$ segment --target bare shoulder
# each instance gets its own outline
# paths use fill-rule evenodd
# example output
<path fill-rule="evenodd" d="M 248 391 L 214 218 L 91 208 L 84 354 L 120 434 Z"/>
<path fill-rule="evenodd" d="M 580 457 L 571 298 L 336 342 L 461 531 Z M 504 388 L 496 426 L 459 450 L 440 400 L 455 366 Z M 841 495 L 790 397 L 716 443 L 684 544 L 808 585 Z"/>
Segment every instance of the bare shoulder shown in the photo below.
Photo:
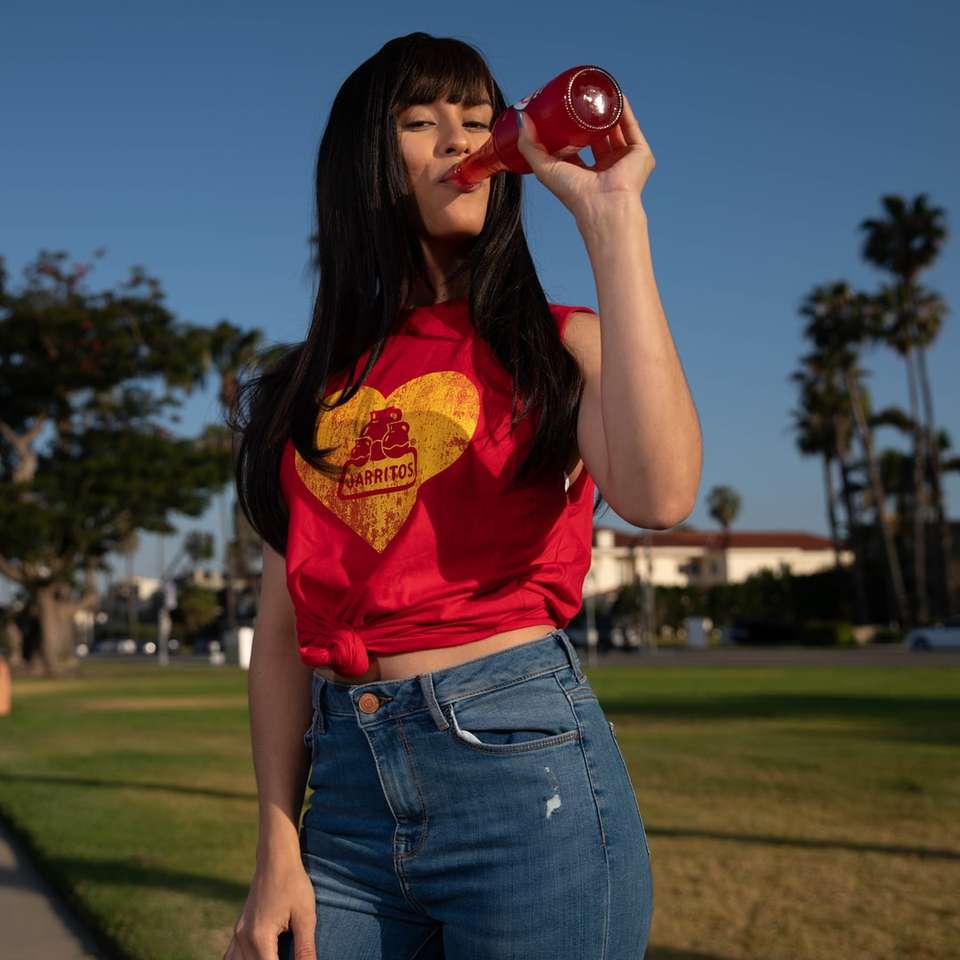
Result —
<path fill-rule="evenodd" d="M 574 311 L 567 317 L 562 336 L 562 343 L 578 361 L 585 374 L 596 367 L 600 359 L 600 322 L 597 314 L 584 311 Z"/>

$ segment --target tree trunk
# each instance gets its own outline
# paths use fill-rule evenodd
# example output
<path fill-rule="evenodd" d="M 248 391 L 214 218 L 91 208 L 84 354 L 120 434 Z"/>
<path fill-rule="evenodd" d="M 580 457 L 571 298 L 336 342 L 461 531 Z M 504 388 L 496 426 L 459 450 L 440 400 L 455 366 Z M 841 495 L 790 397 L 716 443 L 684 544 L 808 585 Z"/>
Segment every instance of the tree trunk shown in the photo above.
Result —
<path fill-rule="evenodd" d="M 72 615 L 76 607 L 75 602 L 63 603 L 59 596 L 61 586 L 55 583 L 39 587 L 35 593 L 41 633 L 40 656 L 44 671 L 47 676 L 55 677 L 60 675 L 68 668 L 76 664 Z"/>
<path fill-rule="evenodd" d="M 867 424 L 859 392 L 859 386 L 850 370 L 846 370 L 844 374 L 851 407 L 865 453 L 871 487 L 875 504 L 876 519 L 882 538 L 884 546 L 888 584 L 890 588 L 894 617 L 899 623 L 900 628 L 905 630 L 911 620 L 899 561 L 893 536 L 887 521 L 884 494 L 874 453 L 870 429 Z"/>
<path fill-rule="evenodd" d="M 832 460 L 830 454 L 825 452 L 822 463 L 830 537 L 834 547 L 834 560 L 835 568 L 840 569 L 842 565 L 840 553 L 842 548 L 839 540 L 833 486 L 833 481 L 831 468 Z"/>
<path fill-rule="evenodd" d="M 914 623 L 925 624 L 930 621 L 927 590 L 925 531 L 927 522 L 924 438 L 924 429 L 920 419 L 916 377 L 914 367 L 913 350 L 907 350 L 905 361 L 907 372 L 910 413 L 913 425 L 913 489 L 912 508 L 914 591 Z"/>
<path fill-rule="evenodd" d="M 927 437 L 927 452 L 930 464 L 932 498 L 939 531 L 939 542 L 941 558 L 940 582 L 941 592 L 941 603 L 940 610 L 943 616 L 954 616 L 957 612 L 957 586 L 954 578 L 952 532 L 949 520 L 949 513 L 946 507 L 941 475 L 940 448 L 937 442 L 931 391 L 927 373 L 924 347 L 920 345 L 917 349 L 918 370 L 924 406 Z"/>
<path fill-rule="evenodd" d="M 852 571 L 855 597 L 856 614 L 858 623 L 863 624 L 871 621 L 865 581 L 865 565 L 866 561 L 863 544 L 858 527 L 858 519 L 853 500 L 850 478 L 850 469 L 848 465 L 846 452 L 838 449 L 836 454 L 841 474 L 841 495 L 847 517 L 847 538 L 854 555 L 854 562 Z"/>

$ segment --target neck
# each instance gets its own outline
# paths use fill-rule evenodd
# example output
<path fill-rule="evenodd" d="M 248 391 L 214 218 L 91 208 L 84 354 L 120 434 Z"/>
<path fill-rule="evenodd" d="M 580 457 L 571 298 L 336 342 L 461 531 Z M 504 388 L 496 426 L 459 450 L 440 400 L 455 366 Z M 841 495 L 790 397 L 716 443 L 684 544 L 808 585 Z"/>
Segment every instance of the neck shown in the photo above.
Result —
<path fill-rule="evenodd" d="M 428 306 L 436 302 L 464 298 L 469 294 L 469 276 L 462 275 L 452 282 L 446 280 L 462 262 L 463 255 L 459 250 L 448 243 L 442 245 L 421 240 L 427 271 L 434 290 L 432 292 L 424 281 L 418 281 L 410 296 L 411 306 Z"/>

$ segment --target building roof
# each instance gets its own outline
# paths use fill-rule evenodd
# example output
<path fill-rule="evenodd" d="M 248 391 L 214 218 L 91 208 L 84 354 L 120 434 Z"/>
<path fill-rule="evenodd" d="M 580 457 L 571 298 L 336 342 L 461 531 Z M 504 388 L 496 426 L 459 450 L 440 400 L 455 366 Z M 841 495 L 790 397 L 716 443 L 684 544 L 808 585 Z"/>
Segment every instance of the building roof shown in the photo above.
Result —
<path fill-rule="evenodd" d="M 706 549 L 741 549 L 750 548 L 769 549 L 834 550 L 834 543 L 830 538 L 801 531 L 771 531 L 729 530 L 725 535 L 723 530 L 707 530 L 688 526 L 662 531 L 651 530 L 635 533 L 612 527 L 597 526 L 595 532 L 602 529 L 613 532 L 613 546 L 644 546 L 648 541 L 652 547 L 696 547 Z"/>

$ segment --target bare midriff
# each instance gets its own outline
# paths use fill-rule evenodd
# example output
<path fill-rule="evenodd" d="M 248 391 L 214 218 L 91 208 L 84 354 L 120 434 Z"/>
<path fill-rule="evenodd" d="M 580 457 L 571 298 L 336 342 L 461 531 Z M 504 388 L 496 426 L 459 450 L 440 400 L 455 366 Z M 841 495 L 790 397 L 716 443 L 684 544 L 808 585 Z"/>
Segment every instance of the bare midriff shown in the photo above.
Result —
<path fill-rule="evenodd" d="M 378 680 L 394 680 L 411 678 L 421 674 L 449 667 L 543 637 L 556 629 L 555 624 L 545 623 L 502 632 L 482 639 L 455 646 L 406 652 L 387 655 L 373 653 L 370 657 L 370 669 L 362 676 L 342 676 L 329 669 L 316 667 L 315 672 L 335 682 L 353 685 Z"/>
<path fill-rule="evenodd" d="M 452 666 L 537 639 L 557 629 L 552 622 L 519 628 L 499 633 L 461 645 L 386 655 L 380 654 L 370 654 L 370 669 L 361 676 L 342 676 L 329 669 L 316 667 L 315 672 L 333 681 L 351 685 L 373 681 L 406 679 L 428 672 Z M 565 471 L 569 486 L 576 480 L 583 468 L 583 462 L 576 449 Z"/>

